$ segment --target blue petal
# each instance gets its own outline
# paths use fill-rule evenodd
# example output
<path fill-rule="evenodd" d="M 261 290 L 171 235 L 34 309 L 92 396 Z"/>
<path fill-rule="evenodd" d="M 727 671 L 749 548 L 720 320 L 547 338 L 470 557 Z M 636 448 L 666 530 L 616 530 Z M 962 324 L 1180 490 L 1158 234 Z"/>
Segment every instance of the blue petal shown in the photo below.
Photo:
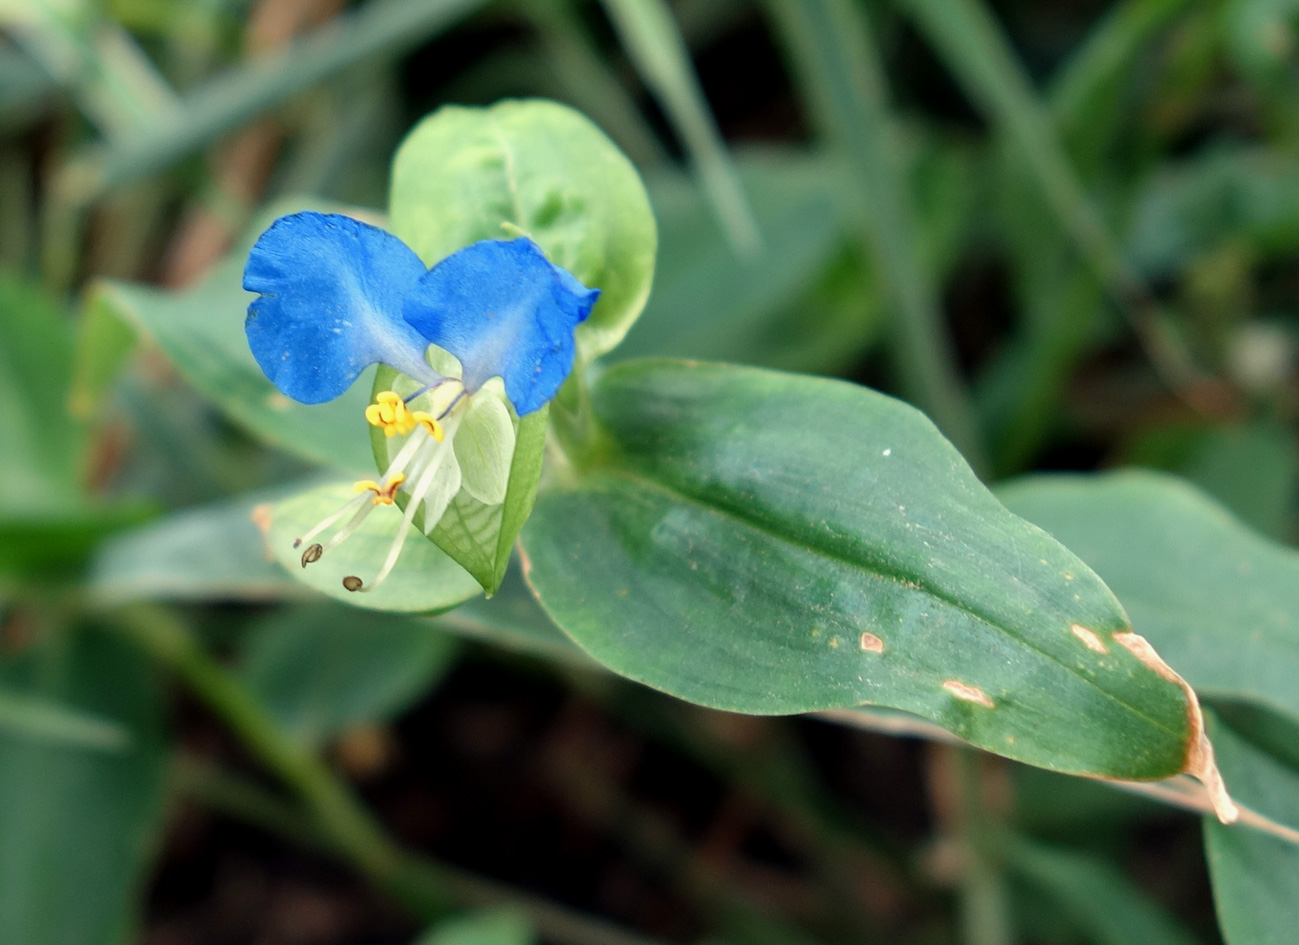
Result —
<path fill-rule="evenodd" d="M 263 233 L 251 250 L 243 278 L 243 287 L 262 296 L 250 304 L 245 326 L 250 347 L 261 369 L 282 393 L 302 403 L 320 403 L 341 395 L 367 365 L 380 361 L 428 384 L 441 379 L 424 361 L 425 342 L 402 317 L 402 302 L 427 270 L 418 257 L 402 241 L 387 232 L 342 215 L 305 212 L 282 217 Z"/>
<path fill-rule="evenodd" d="M 502 376 L 508 397 L 520 415 L 533 412 L 553 397 L 571 370 L 575 352 L 574 329 L 588 315 L 600 292 L 583 287 L 571 274 L 551 264 L 533 241 L 522 238 L 510 241 L 481 241 L 449 255 L 426 274 L 407 301 L 404 311 L 406 320 L 426 339 L 454 354 L 462 362 L 464 383 L 471 392 L 493 377 Z"/>

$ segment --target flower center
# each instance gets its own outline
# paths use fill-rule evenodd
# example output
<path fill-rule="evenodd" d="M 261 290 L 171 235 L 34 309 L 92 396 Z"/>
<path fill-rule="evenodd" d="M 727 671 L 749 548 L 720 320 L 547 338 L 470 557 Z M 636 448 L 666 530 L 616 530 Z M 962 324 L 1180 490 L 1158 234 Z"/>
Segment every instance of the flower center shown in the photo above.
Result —
<path fill-rule="evenodd" d="M 424 411 L 411 411 L 402 397 L 394 391 L 389 390 L 377 394 L 375 403 L 368 406 L 365 412 L 366 419 L 373 426 L 382 428 L 385 436 L 407 435 L 418 426 L 423 426 L 439 443 L 443 440 L 444 432 L 439 419 Z"/>
<path fill-rule="evenodd" d="M 307 544 L 300 561 L 305 569 L 356 531 L 374 507 L 395 504 L 400 491 L 408 494 L 402 522 L 378 575 L 368 584 L 351 574 L 342 581 L 348 591 L 369 591 L 381 584 L 393 570 L 417 511 L 423 508 L 425 528 L 433 528 L 460 487 L 461 476 L 452 441 L 463 417 L 468 399 L 459 381 L 450 380 L 428 392 L 432 396 L 450 383 L 459 390 L 448 388 L 442 398 L 433 397 L 433 402 L 447 404 L 438 417 L 424 410 L 411 411 L 405 398 L 392 390 L 380 392 L 364 412 L 368 423 L 383 430 L 386 437 L 408 436 L 379 480 L 364 479 L 353 484 L 357 496 L 294 542 L 295 549 Z M 325 543 L 312 543 L 313 539 L 350 515 L 349 519 Z"/>

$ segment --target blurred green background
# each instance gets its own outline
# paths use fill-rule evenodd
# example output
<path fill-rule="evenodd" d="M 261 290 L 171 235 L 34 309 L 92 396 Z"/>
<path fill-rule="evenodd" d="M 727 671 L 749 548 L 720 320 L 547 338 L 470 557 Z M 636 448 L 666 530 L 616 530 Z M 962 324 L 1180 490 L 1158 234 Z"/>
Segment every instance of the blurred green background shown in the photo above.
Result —
<path fill-rule="evenodd" d="M 311 475 L 303 450 L 263 444 L 181 377 L 167 354 L 181 338 L 198 365 L 219 321 L 240 318 L 242 251 L 271 213 L 322 203 L 383 208 L 391 153 L 413 123 L 438 105 L 541 95 L 571 104 L 595 120 L 641 168 L 660 224 L 659 265 L 648 309 L 613 358 L 667 354 L 853 378 L 921 405 L 989 483 L 1024 472 L 1140 465 L 1184 475 L 1265 536 L 1296 538 L 1299 317 L 1299 4 L 1293 0 L 604 0 L 0 0 L 0 941 L 6 945 L 454 943 L 709 941 L 744 943 L 1212 943 L 1219 940 L 1195 821 L 1101 787 L 989 761 L 963 781 L 931 747 L 809 721 L 748 719 L 699 711 L 597 673 L 537 613 L 516 575 L 491 607 L 473 604 L 437 621 L 376 616 L 315 599 L 265 558 L 256 511 Z M 953 782 L 983 784 L 981 804 L 1014 833 L 988 869 L 1002 895 L 981 898 L 958 851 L 964 823 Z M 295 793 L 336 814 L 356 844 L 337 850 L 290 800 Z M 373 815 L 351 820 L 353 790 Z M 410 867 L 406 847 L 435 858 Z"/>

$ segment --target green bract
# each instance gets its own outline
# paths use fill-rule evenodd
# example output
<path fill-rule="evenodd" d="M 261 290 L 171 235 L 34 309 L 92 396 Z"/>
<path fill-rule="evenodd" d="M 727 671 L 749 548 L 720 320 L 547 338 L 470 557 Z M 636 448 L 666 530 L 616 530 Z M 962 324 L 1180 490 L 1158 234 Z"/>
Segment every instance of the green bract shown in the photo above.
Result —
<path fill-rule="evenodd" d="M 646 193 L 635 168 L 596 126 L 574 110 L 549 101 L 506 101 L 490 108 L 444 107 L 424 120 L 406 137 L 394 159 L 390 201 L 391 229 L 429 265 L 475 241 L 527 234 L 544 250 L 551 262 L 572 273 L 583 284 L 603 292 L 588 320 L 578 328 L 579 359 L 589 360 L 615 347 L 638 316 L 648 296 L 654 268 L 656 229 Z"/>

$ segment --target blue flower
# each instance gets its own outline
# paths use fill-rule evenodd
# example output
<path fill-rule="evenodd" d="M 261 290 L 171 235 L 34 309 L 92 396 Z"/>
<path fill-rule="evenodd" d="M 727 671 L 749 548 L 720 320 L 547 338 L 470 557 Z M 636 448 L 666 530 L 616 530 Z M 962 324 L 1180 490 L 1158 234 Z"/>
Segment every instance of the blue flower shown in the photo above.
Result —
<path fill-rule="evenodd" d="M 352 518 L 324 544 L 309 544 L 301 559 L 304 567 L 351 534 L 375 505 L 392 505 L 400 491 L 407 495 L 405 522 L 378 577 L 364 589 L 378 585 L 392 569 L 417 510 L 423 508 L 425 528 L 433 528 L 461 487 L 487 504 L 502 502 L 515 431 L 507 410 L 487 383 L 498 377 L 517 415 L 530 414 L 552 399 L 570 372 L 575 356 L 574 329 L 589 313 L 600 294 L 550 262 L 532 240 L 483 241 L 461 249 L 429 269 L 398 237 L 346 216 L 305 212 L 280 218 L 255 242 L 244 273 L 243 287 L 260 295 L 249 306 L 245 328 L 252 353 L 269 380 L 284 394 L 303 403 L 322 403 L 341 395 L 370 363 L 384 363 L 414 381 L 412 393 L 383 392 L 366 411 L 367 420 L 390 436 L 408 437 L 381 479 L 360 481 L 357 498 L 298 541 L 307 542 L 351 512 Z M 434 370 L 426 355 L 433 344 L 460 360 L 460 378 Z M 452 441 L 462 424 L 477 430 L 459 457 Z M 483 442 L 494 444 L 497 452 L 484 459 Z M 351 590 L 363 589 L 359 578 L 343 582 Z"/>

